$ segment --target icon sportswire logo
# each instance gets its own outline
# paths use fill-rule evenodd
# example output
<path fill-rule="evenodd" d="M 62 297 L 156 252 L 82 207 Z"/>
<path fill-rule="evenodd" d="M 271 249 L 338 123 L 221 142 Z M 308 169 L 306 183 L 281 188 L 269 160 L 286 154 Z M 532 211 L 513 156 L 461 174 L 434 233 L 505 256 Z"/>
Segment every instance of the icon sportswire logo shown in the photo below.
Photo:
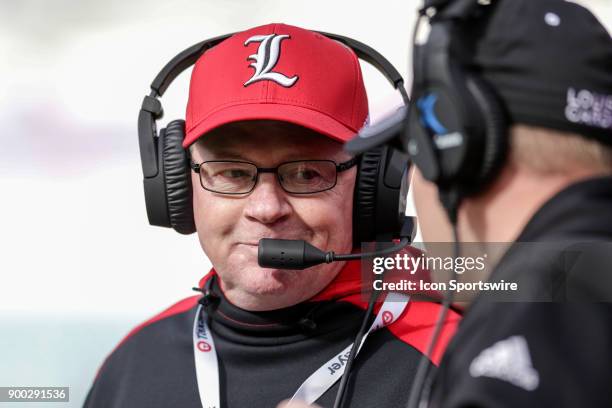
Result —
<path fill-rule="evenodd" d="M 251 37 L 244 42 L 244 47 L 253 42 L 260 43 L 256 54 L 250 55 L 247 60 L 255 61 L 248 65 L 255 69 L 253 76 L 243 84 L 246 86 L 258 81 L 267 80 L 273 81 L 284 87 L 292 87 L 298 79 L 297 74 L 290 78 L 283 74 L 278 72 L 272 72 L 278 62 L 280 54 L 281 41 L 291 37 L 285 34 L 270 34 L 268 35 L 256 35 Z"/>

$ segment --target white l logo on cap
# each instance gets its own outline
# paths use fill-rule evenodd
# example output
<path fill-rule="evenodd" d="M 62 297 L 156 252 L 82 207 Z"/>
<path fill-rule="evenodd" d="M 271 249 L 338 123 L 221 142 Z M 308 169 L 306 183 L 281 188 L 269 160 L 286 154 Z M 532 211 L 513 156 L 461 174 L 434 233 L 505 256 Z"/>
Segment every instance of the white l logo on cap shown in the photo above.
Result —
<path fill-rule="evenodd" d="M 257 53 L 251 55 L 246 59 L 255 61 L 248 66 L 255 68 L 255 73 L 243 86 L 247 86 L 255 82 L 263 80 L 270 80 L 275 82 L 284 87 L 291 87 L 298 79 L 297 74 L 290 78 L 281 73 L 272 71 L 277 63 L 280 56 L 280 44 L 282 40 L 291 37 L 288 35 L 268 34 L 270 35 L 256 35 L 251 37 L 245 41 L 244 46 L 252 42 L 260 42 Z"/>

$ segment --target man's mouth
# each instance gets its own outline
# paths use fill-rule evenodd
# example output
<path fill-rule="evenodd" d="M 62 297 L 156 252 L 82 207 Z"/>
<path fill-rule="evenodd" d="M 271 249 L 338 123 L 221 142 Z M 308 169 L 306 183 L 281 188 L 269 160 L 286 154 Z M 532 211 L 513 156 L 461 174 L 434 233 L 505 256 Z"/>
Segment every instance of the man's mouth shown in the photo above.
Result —
<path fill-rule="evenodd" d="M 240 241 L 235 244 L 239 245 L 250 246 L 258 247 L 259 243 L 259 239 L 254 240 L 248 239 L 250 240 Z M 301 240 L 305 238 L 300 237 L 262 237 L 261 238 L 278 239 L 297 240 Z"/>

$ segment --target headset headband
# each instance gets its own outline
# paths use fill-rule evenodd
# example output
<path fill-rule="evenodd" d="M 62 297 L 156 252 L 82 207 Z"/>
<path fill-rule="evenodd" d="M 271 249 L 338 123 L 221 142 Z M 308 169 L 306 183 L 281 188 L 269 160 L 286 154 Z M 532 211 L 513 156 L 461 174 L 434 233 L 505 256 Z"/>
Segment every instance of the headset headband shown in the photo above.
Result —
<path fill-rule="evenodd" d="M 231 33 L 205 40 L 190 47 L 178 54 L 164 66 L 150 85 L 151 93 L 144 97 L 138 119 L 138 128 L 141 159 L 144 179 L 157 177 L 159 171 L 158 154 L 154 139 L 157 135 L 155 121 L 163 116 L 163 109 L 158 97 L 162 96 L 170 85 L 181 73 L 194 64 L 204 52 L 230 37 L 235 33 Z M 315 31 L 331 39 L 338 41 L 352 49 L 359 58 L 369 63 L 382 73 L 394 88 L 400 92 L 403 101 L 406 106 L 409 101 L 408 95 L 404 87 L 403 77 L 387 59 L 374 49 L 359 41 L 340 35 Z"/>
<path fill-rule="evenodd" d="M 195 231 L 191 194 L 191 180 L 187 154 L 182 145 L 184 136 L 184 120 L 173 120 L 158 132 L 155 122 L 163 116 L 162 104 L 159 99 L 178 76 L 197 61 L 205 52 L 234 34 L 226 34 L 197 43 L 178 54 L 162 68 L 151 84 L 151 92 L 143 100 L 138 119 L 138 132 L 147 216 L 151 225 L 170 227 L 180 233 L 187 234 Z M 406 169 L 407 157 L 392 149 L 382 148 L 366 152 L 362 155 L 357 174 L 353 213 L 353 230 L 354 242 L 369 241 L 396 237 L 401 225 L 396 222 L 395 214 L 400 213 L 403 222 L 404 210 L 398 198 L 405 189 L 400 182 Z M 402 77 L 386 58 L 370 47 L 358 41 L 340 35 L 318 32 L 317 33 L 336 41 L 353 50 L 357 57 L 369 63 L 382 74 L 401 95 L 404 105 L 409 102 Z"/>
<path fill-rule="evenodd" d="M 419 11 L 421 15 L 426 14 L 430 14 L 427 10 L 435 9 L 435 15 L 432 15 L 431 19 L 463 19 L 471 17 L 480 7 L 489 5 L 493 0 L 426 0 L 423 6 Z"/>

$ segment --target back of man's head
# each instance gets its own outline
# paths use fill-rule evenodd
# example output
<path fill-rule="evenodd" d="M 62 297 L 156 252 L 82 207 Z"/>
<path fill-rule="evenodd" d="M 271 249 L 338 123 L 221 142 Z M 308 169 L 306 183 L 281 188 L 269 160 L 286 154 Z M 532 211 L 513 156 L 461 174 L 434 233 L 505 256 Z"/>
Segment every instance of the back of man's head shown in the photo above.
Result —
<path fill-rule="evenodd" d="M 509 150 L 505 162 L 486 187 L 478 188 L 477 193 L 464 198 L 459 208 L 458 229 L 461 240 L 484 242 L 512 242 L 539 208 L 564 188 L 581 180 L 612 173 L 612 41 L 608 32 L 590 12 L 579 5 L 561 0 L 498 0 L 493 2 L 485 15 L 461 22 L 461 32 L 465 38 L 467 70 L 486 81 L 500 102 L 508 121 Z M 452 240 L 450 225 L 446 221 L 445 210 L 440 206 L 437 189 L 417 172 L 413 181 L 414 199 L 424 240 L 443 241 Z"/>
<path fill-rule="evenodd" d="M 608 32 L 590 11 L 576 4 L 560 0 L 500 0 L 494 4 L 495 9 L 483 23 L 470 29 L 474 42 L 473 68 L 493 87 L 501 99 L 511 123 L 509 159 L 516 164 L 529 166 L 538 173 L 565 172 L 584 169 L 606 173 L 612 172 L 612 41 Z"/>

